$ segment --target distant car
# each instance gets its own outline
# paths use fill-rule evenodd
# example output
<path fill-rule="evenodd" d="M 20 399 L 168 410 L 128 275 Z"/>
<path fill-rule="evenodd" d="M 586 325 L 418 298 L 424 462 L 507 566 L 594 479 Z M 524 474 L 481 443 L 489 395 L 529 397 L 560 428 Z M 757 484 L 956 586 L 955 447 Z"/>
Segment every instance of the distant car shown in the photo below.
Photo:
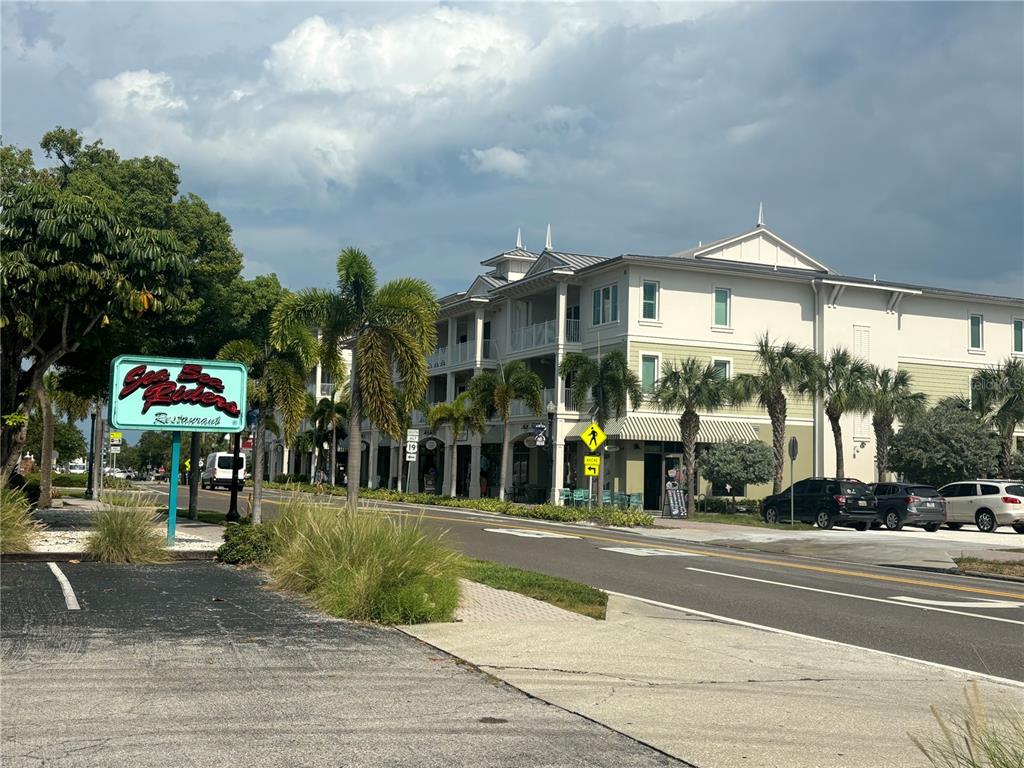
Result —
<path fill-rule="evenodd" d="M 1024 483 L 1018 480 L 981 479 L 951 483 L 939 489 L 946 502 L 946 526 L 955 530 L 966 524 L 974 524 L 981 532 L 994 532 L 1000 525 L 1010 525 L 1018 534 L 1024 534 Z"/>
<path fill-rule="evenodd" d="M 77 459 L 71 461 L 68 465 L 67 472 L 70 474 L 85 474 L 87 470 L 87 465 L 84 459 Z"/>
<path fill-rule="evenodd" d="M 769 523 L 789 521 L 792 490 L 792 499 L 794 519 L 804 522 L 811 522 L 824 529 L 831 528 L 835 525 L 848 525 L 863 532 L 877 517 L 877 504 L 869 486 L 855 479 L 827 478 L 808 478 L 797 482 L 790 488 L 764 499 L 762 503 L 762 518 Z"/>
<path fill-rule="evenodd" d="M 203 489 L 215 489 L 218 485 L 229 489 L 232 484 L 234 453 L 230 452 L 216 452 L 208 455 L 205 460 L 200 478 L 200 484 Z M 246 457 L 244 453 L 238 456 L 238 465 L 237 484 L 240 491 L 243 487 L 246 476 Z"/>
<path fill-rule="evenodd" d="M 919 526 L 930 532 L 934 532 L 946 521 L 945 502 L 937 489 L 929 485 L 906 483 L 888 483 L 880 482 L 872 486 L 878 508 L 878 519 L 888 530 L 899 530 L 905 526 Z"/>

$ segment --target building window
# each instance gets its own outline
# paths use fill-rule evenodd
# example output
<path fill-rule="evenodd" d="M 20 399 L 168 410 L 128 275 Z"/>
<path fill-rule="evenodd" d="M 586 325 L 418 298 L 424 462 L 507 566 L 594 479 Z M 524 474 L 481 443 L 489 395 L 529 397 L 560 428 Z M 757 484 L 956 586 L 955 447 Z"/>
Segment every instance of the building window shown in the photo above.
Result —
<path fill-rule="evenodd" d="M 658 356 L 648 355 L 641 356 L 641 384 L 643 393 L 648 394 L 653 393 L 657 382 L 658 366 Z"/>
<path fill-rule="evenodd" d="M 593 291 L 593 325 L 599 325 L 618 322 L 618 287 L 616 283 Z"/>
<path fill-rule="evenodd" d="M 731 379 L 731 361 L 726 359 L 713 359 L 712 365 L 716 375 L 720 380 L 725 381 Z"/>
<path fill-rule="evenodd" d="M 1024 319 L 1020 318 L 1014 318 L 1012 322 L 1012 332 L 1013 336 L 1012 343 L 1012 351 L 1016 354 L 1024 354 Z"/>
<path fill-rule="evenodd" d="M 658 320 L 658 305 L 659 283 L 652 281 L 644 281 L 642 284 L 642 318 L 646 320 Z"/>
<path fill-rule="evenodd" d="M 731 321 L 731 290 L 727 288 L 714 288 L 714 325 L 720 327 L 730 327 Z"/>
<path fill-rule="evenodd" d="M 970 349 L 975 350 L 982 350 L 984 339 L 984 326 L 983 315 L 979 314 L 970 314 Z"/>

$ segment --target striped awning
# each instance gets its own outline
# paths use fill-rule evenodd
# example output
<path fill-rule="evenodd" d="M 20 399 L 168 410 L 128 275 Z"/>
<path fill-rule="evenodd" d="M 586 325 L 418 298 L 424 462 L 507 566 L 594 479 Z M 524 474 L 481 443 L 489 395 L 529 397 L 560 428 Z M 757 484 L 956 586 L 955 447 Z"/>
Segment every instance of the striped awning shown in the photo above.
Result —
<path fill-rule="evenodd" d="M 631 414 L 623 418 L 610 420 L 603 429 L 609 437 L 623 440 L 680 442 L 679 417 L 669 414 Z M 745 442 L 758 439 L 758 426 L 745 421 L 717 417 L 701 416 L 697 443 L 720 443 L 731 439 Z M 589 422 L 580 422 L 572 427 L 568 433 L 566 438 L 579 438 L 589 426 Z"/>

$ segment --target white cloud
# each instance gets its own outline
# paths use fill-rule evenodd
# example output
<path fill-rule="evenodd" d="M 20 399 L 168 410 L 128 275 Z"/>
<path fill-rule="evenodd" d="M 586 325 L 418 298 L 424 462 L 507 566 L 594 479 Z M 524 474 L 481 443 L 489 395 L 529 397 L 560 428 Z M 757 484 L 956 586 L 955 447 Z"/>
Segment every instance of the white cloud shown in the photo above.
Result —
<path fill-rule="evenodd" d="M 501 146 L 495 146 L 488 149 L 473 149 L 464 159 L 475 173 L 495 173 L 514 177 L 523 178 L 527 176 L 529 169 L 529 159 L 523 154 Z"/>
<path fill-rule="evenodd" d="M 124 117 L 131 113 L 157 114 L 162 113 L 170 113 L 187 110 L 187 103 L 174 95 L 174 85 L 170 76 L 162 72 L 152 72 L 147 69 L 131 71 L 124 71 L 112 78 L 96 81 L 91 91 L 105 114 Z"/>

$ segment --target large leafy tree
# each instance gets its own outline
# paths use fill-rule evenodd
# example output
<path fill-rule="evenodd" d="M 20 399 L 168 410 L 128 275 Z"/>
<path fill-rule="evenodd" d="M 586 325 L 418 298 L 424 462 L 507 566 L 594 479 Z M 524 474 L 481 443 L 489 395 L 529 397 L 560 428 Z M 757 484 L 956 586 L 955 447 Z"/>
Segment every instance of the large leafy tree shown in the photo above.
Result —
<path fill-rule="evenodd" d="M 428 421 L 434 430 L 446 425 L 450 436 L 448 447 L 449 494 L 453 499 L 456 495 L 457 477 L 457 446 L 460 435 L 465 431 L 482 434 L 487 430 L 485 405 L 474 400 L 470 391 L 461 392 L 451 403 L 439 403 L 433 406 L 428 415 Z"/>
<path fill-rule="evenodd" d="M 913 390 L 910 374 L 906 371 L 880 368 L 872 366 L 869 371 L 868 381 L 867 406 L 872 416 L 872 422 L 876 443 L 876 465 L 878 480 L 884 480 L 889 470 L 891 443 L 894 433 L 894 423 L 897 419 L 902 423 L 908 422 L 924 410 L 927 398 L 924 394 Z"/>
<path fill-rule="evenodd" d="M 621 418 L 629 406 L 636 410 L 644 400 L 640 379 L 629 366 L 626 356 L 622 350 L 615 349 L 606 353 L 598 360 L 577 352 L 568 353 L 559 368 L 559 375 L 572 381 L 570 392 L 574 407 L 582 412 L 588 412 L 603 430 L 609 420 Z M 597 504 L 602 504 L 605 467 L 606 462 L 602 461 L 599 467 Z"/>
<path fill-rule="evenodd" d="M 736 375 L 732 381 L 731 398 L 734 403 L 739 404 L 755 401 L 768 413 L 772 428 L 772 445 L 774 453 L 773 493 L 779 493 L 782 488 L 785 459 L 785 435 L 788 401 L 787 396 L 799 396 L 799 386 L 811 364 L 812 355 L 810 351 L 791 342 L 787 342 L 777 345 L 766 332 L 758 338 L 755 351 L 756 373 Z"/>
<path fill-rule="evenodd" d="M 1011 477 L 1011 466 L 1013 462 L 1014 433 L 1024 421 L 1024 359 L 1008 358 L 999 364 L 979 371 L 975 376 L 972 383 L 971 407 L 997 434 L 1000 447 L 998 470 L 1001 477 Z"/>
<path fill-rule="evenodd" d="M 728 400 L 729 382 L 711 365 L 691 356 L 676 362 L 670 362 L 666 364 L 652 394 L 652 401 L 661 411 L 679 414 L 680 439 L 683 444 L 683 455 L 687 478 L 687 510 L 691 518 L 695 510 L 695 480 L 696 444 L 700 426 L 700 412 L 710 413 L 718 409 Z"/>
<path fill-rule="evenodd" d="M 715 485 L 730 486 L 735 507 L 736 489 L 749 484 L 758 484 L 767 482 L 772 476 L 774 468 L 774 453 L 771 446 L 756 440 L 745 442 L 730 440 L 712 446 L 701 455 L 701 475 Z"/>
<path fill-rule="evenodd" d="M 83 435 L 76 425 L 62 420 L 54 420 L 53 429 L 50 439 L 50 457 L 44 456 L 43 421 L 41 414 L 37 413 L 32 414 L 29 419 L 25 449 L 36 457 L 39 461 L 41 476 L 46 461 L 53 462 L 53 452 L 58 453 L 58 462 L 84 457 L 86 450 L 86 445 Z M 41 499 L 38 506 L 44 506 Z"/>
<path fill-rule="evenodd" d="M 841 418 L 846 413 L 862 413 L 870 410 L 871 394 L 870 386 L 871 372 L 869 364 L 842 348 L 834 348 L 827 357 L 814 356 L 800 386 L 802 392 L 820 397 L 832 431 L 836 456 L 836 476 L 842 478 L 846 477 Z"/>
<path fill-rule="evenodd" d="M 351 374 L 349 440 L 353 448 L 361 445 L 363 417 L 367 417 L 384 433 L 394 436 L 400 432 L 400 421 L 393 394 L 393 372 L 397 372 L 403 388 L 413 400 L 422 398 L 426 390 L 429 375 L 426 358 L 436 344 L 437 300 L 426 281 L 412 278 L 399 278 L 378 286 L 376 271 L 367 255 L 355 248 L 346 248 L 337 258 L 337 287 L 334 291 L 317 288 L 303 290 L 281 302 L 274 314 L 273 325 L 276 344 L 302 329 L 317 329 L 320 335 L 319 358 L 326 373 L 335 377 L 340 368 L 342 344 L 351 347 Z M 352 448 L 348 453 L 348 505 L 354 509 L 357 505 L 362 452 Z"/>
<path fill-rule="evenodd" d="M 891 467 L 909 481 L 940 486 L 953 481 L 990 476 L 997 467 L 1000 447 L 998 438 L 981 418 L 957 398 L 947 398 L 926 412 L 911 419 L 892 439 L 890 457 Z"/>
<path fill-rule="evenodd" d="M 540 415 L 542 407 L 543 382 L 539 375 L 529 369 L 523 361 L 515 360 L 499 365 L 496 370 L 479 373 L 470 380 L 468 388 L 475 402 L 479 403 L 488 410 L 492 409 L 502 423 L 503 429 L 499 492 L 499 498 L 503 500 L 506 494 L 506 479 L 511 476 L 509 471 L 511 431 L 510 427 L 511 415 L 511 405 L 514 400 L 521 400 L 532 413 Z"/>
<path fill-rule="evenodd" d="M 129 321 L 178 305 L 178 288 L 188 268 L 175 238 L 167 231 L 127 225 L 103 202 L 54 183 L 28 183 L 4 193 L 0 207 L 0 225 L 5 251 L 0 273 L 0 288 L 5 296 L 0 316 L 3 340 L 0 358 L 5 385 L 0 399 L 4 425 L 0 479 L 5 481 L 17 462 L 24 443 L 28 412 L 42 391 L 44 374 L 114 316 Z"/>
<path fill-rule="evenodd" d="M 258 412 L 253 431 L 253 489 L 252 518 L 254 523 L 261 522 L 263 469 L 268 418 L 276 412 L 280 414 L 280 428 L 285 442 L 289 444 L 296 434 L 306 413 L 306 381 L 309 371 L 314 367 L 319 349 L 315 338 L 308 328 L 301 326 L 292 327 L 271 337 L 271 319 L 275 311 L 290 295 L 283 291 L 275 278 L 265 278 L 262 291 L 254 293 L 254 301 L 263 301 L 259 311 L 255 312 L 245 337 L 228 343 L 219 351 L 218 358 L 244 362 L 248 368 L 248 407 Z"/>

